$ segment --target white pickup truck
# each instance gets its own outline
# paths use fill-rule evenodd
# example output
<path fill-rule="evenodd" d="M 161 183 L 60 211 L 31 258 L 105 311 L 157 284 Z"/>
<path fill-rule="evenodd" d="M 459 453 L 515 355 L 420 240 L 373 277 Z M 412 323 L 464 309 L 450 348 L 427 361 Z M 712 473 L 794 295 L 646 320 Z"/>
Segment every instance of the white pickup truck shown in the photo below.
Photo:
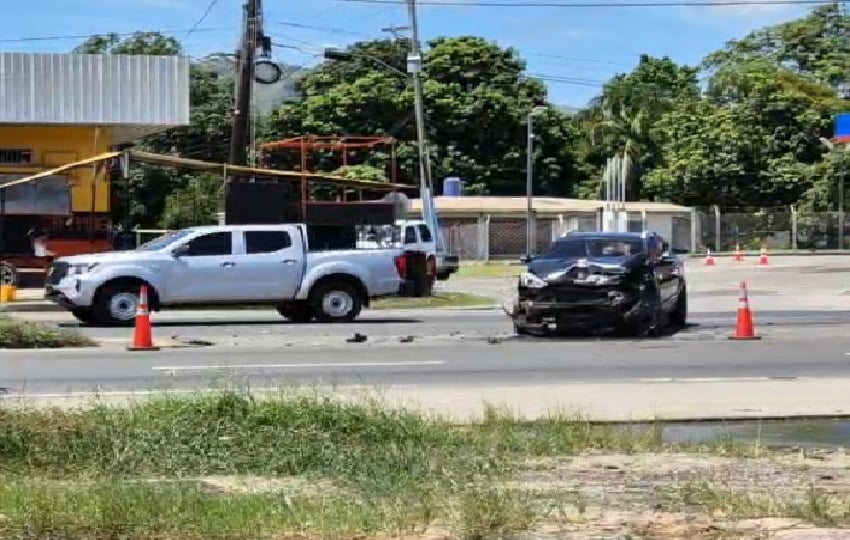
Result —
<path fill-rule="evenodd" d="M 66 308 L 81 322 L 113 326 L 132 324 L 136 313 L 138 295 L 142 285 L 148 285 L 150 309 L 156 311 L 164 307 L 197 304 L 251 304 L 275 306 L 282 316 L 298 322 L 345 322 L 354 320 L 371 299 L 402 294 L 405 289 L 406 268 L 402 249 L 309 251 L 306 225 L 300 224 L 278 225 L 208 226 L 184 229 L 164 235 L 131 251 L 110 252 L 57 258 L 47 274 L 45 297 Z"/>
<path fill-rule="evenodd" d="M 442 281 L 448 280 L 451 275 L 459 270 L 459 258 L 455 255 L 448 255 L 438 247 L 437 242 L 428 224 L 423 220 L 410 220 L 404 219 L 396 221 L 394 226 L 377 227 L 374 235 L 362 239 L 357 242 L 357 246 L 373 248 L 380 247 L 400 247 L 425 252 L 429 258 L 434 258 L 435 274 L 436 279 Z"/>

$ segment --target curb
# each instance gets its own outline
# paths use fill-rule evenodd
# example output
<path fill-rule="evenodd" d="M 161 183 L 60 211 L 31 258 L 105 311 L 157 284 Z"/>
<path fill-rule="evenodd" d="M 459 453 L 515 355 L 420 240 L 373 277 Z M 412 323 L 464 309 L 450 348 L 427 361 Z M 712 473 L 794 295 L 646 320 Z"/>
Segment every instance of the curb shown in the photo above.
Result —
<path fill-rule="evenodd" d="M 13 313 L 36 312 L 63 312 L 65 310 L 59 306 L 50 302 L 28 301 L 21 301 L 8 304 L 4 304 L 0 305 L 0 313 Z"/>

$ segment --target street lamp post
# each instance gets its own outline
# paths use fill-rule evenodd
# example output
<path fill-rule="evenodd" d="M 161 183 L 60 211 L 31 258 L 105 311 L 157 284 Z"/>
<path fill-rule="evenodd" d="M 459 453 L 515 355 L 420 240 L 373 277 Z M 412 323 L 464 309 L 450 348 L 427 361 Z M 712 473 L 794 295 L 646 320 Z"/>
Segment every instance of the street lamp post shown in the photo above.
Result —
<path fill-rule="evenodd" d="M 526 187 L 527 210 L 526 215 L 526 254 L 529 258 L 533 253 L 533 188 L 533 143 L 534 139 L 533 122 L 533 117 L 538 115 L 546 111 L 546 107 L 539 106 L 534 108 L 527 114 L 527 162 L 526 166 L 527 170 Z"/>

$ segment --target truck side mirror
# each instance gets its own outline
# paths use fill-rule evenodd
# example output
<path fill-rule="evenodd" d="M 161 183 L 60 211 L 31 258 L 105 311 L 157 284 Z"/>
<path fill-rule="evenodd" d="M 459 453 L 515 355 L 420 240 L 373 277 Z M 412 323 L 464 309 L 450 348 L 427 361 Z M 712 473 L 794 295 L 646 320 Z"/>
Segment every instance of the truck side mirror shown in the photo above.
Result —
<path fill-rule="evenodd" d="M 176 247 L 170 252 L 174 258 L 179 258 L 189 253 L 189 247 L 186 243 Z"/>
<path fill-rule="evenodd" d="M 534 258 L 533 255 L 524 255 L 520 257 L 520 262 L 524 264 L 528 264 L 528 263 L 532 262 L 533 258 Z"/>

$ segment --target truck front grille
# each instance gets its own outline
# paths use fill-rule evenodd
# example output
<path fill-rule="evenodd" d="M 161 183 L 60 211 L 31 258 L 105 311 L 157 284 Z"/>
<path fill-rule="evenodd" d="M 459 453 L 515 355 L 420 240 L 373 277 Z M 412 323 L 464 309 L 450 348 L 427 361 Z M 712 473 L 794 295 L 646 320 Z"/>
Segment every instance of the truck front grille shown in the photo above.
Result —
<path fill-rule="evenodd" d="M 51 265 L 47 279 L 47 285 L 56 285 L 68 274 L 69 268 L 69 264 L 62 262 L 55 262 Z"/>

